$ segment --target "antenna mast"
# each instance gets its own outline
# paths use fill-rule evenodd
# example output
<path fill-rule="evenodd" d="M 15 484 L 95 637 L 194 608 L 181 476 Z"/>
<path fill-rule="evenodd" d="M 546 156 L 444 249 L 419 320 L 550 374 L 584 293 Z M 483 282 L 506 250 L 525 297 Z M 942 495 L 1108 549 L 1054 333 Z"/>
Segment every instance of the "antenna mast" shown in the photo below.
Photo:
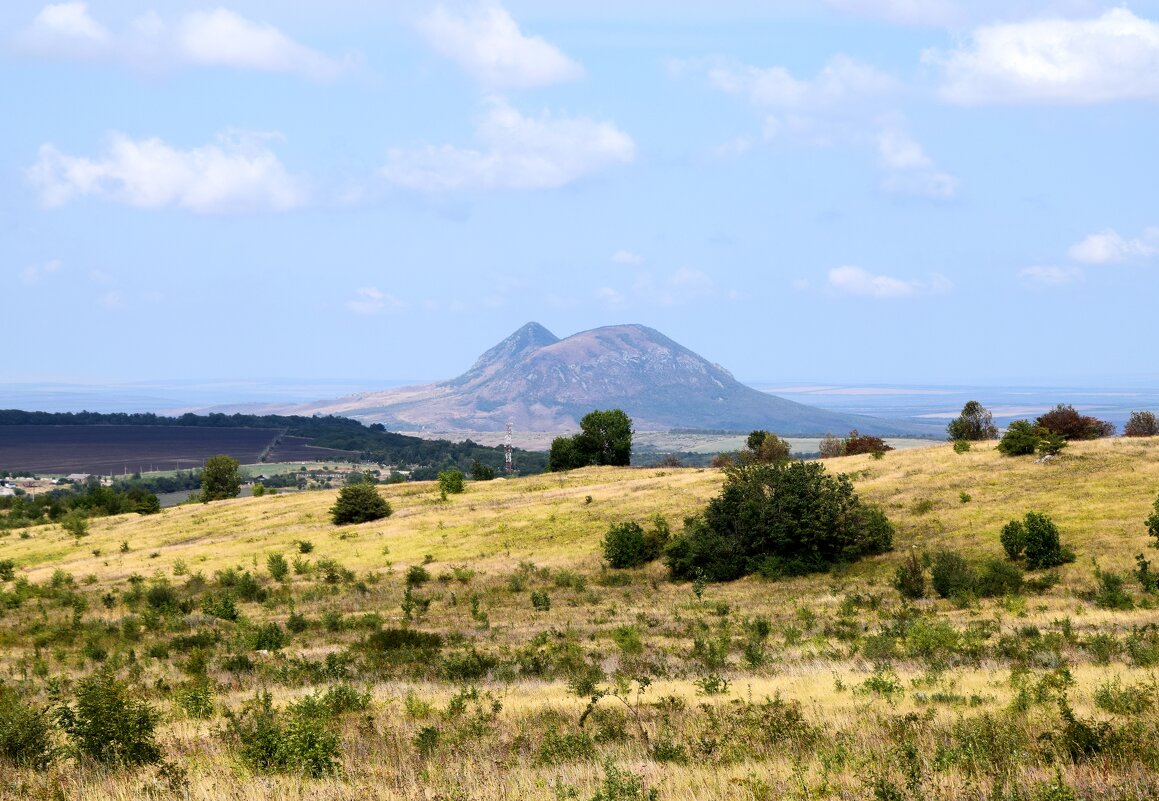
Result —
<path fill-rule="evenodd" d="M 512 440 L 513 422 L 509 419 L 506 424 L 504 443 L 505 463 L 506 474 L 510 475 L 514 473 L 513 460 L 513 449 Z"/>

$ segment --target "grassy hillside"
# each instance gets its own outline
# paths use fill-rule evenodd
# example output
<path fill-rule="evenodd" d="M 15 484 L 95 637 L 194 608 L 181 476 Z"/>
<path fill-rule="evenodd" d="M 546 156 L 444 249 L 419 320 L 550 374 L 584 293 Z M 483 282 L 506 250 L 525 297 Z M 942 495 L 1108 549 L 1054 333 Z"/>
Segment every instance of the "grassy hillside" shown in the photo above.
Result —
<path fill-rule="evenodd" d="M 106 771 L 74 759 L 58 758 L 46 771 L 0 765 L 0 797 L 135 798 L 146 794 L 198 798 L 561 798 L 629 798 L 637 780 L 664 799 L 895 798 L 1154 798 L 1159 767 L 1159 639 L 1154 602 L 1129 575 L 1137 552 L 1153 555 L 1143 523 L 1159 491 L 1159 439 L 1075 442 L 1053 462 L 1001 457 L 989 445 L 958 455 L 949 446 L 835 460 L 828 467 L 850 473 L 862 498 L 882 505 L 897 528 L 895 551 L 829 574 L 773 583 L 754 578 L 703 588 L 669 582 L 659 564 L 628 572 L 603 569 L 598 546 L 610 523 L 664 515 L 675 529 L 719 490 L 722 477 L 716 470 L 595 469 L 479 484 L 443 503 L 433 483 L 380 487 L 395 511 L 387 520 L 338 528 L 328 523 L 335 492 L 274 495 L 98 520 L 79 543 L 55 525 L 0 539 L 0 560 L 14 559 L 20 581 L 0 584 L 0 678 L 45 705 L 102 664 L 117 669 L 164 715 L 158 737 L 170 767 Z M 889 582 L 906 553 L 953 548 L 974 560 L 1003 554 L 997 536 L 1002 524 L 1031 510 L 1048 513 L 1077 557 L 1052 588 L 991 599 L 901 601 Z M 325 724 L 339 734 L 338 770 L 321 779 L 302 777 L 301 766 L 267 774 L 242 760 L 223 711 L 238 713 L 264 688 L 277 708 L 336 686 L 365 697 Z M 1134 609 L 1108 609 L 1097 605 L 1093 563 L 1124 576 Z M 426 651 L 374 649 L 373 634 L 399 628 L 442 636 L 439 646 Z M 189 717 L 189 687 L 209 687 L 211 718 Z M 286 637 L 282 647 L 264 647 L 260 627 L 274 621 Z M 281 583 L 268 576 L 270 554 L 282 554 L 292 565 Z M 236 600 L 237 621 L 207 614 L 224 595 Z M 585 717 L 593 690 L 611 691 L 619 683 L 619 696 L 604 696 Z M 431 577 L 406 588 L 420 567 Z"/>

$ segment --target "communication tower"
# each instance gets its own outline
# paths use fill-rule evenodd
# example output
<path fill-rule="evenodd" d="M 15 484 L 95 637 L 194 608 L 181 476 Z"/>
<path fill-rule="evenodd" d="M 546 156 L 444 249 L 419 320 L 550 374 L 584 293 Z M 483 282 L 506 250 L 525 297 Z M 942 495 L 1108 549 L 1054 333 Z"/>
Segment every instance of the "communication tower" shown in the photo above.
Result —
<path fill-rule="evenodd" d="M 507 420 L 504 441 L 505 463 L 506 474 L 510 475 L 514 473 L 513 460 L 513 448 L 512 441 L 513 421 Z"/>

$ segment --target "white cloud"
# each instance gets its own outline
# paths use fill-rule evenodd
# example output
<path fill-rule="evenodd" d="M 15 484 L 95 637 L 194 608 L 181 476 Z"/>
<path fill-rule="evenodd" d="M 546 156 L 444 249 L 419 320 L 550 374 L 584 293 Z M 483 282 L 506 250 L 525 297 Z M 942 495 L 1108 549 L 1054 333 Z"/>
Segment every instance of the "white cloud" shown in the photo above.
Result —
<path fill-rule="evenodd" d="M 1118 263 L 1145 259 L 1159 252 L 1159 228 L 1149 226 L 1139 238 L 1126 239 L 1112 229 L 1089 235 L 1068 250 L 1068 255 L 1077 261 L 1094 264 Z"/>
<path fill-rule="evenodd" d="M 40 265 L 31 265 L 27 266 L 21 270 L 21 279 L 23 283 L 30 286 L 40 282 L 45 277 L 53 274 L 59 271 L 64 264 L 58 260 L 53 260 Z"/>
<path fill-rule="evenodd" d="M 617 251 L 611 256 L 610 261 L 617 264 L 633 266 L 642 264 L 644 261 L 644 257 L 636 253 L 622 249 Z"/>
<path fill-rule="evenodd" d="M 890 93 L 897 87 L 897 82 L 891 75 L 844 55 L 837 55 L 830 59 L 813 79 L 797 79 L 786 68 L 778 66 L 766 68 L 722 63 L 708 68 L 707 76 L 712 86 L 723 92 L 746 97 L 755 107 L 788 111 L 816 111 L 843 107 L 861 100 Z"/>
<path fill-rule="evenodd" d="M 354 313 L 362 315 L 375 315 L 385 310 L 394 311 L 403 308 L 403 304 L 394 296 L 373 287 L 366 287 L 356 290 L 356 298 L 346 303 L 347 308 Z"/>
<path fill-rule="evenodd" d="M 110 134 L 106 155 L 96 159 L 67 155 L 48 143 L 41 146 L 37 162 L 26 171 L 28 181 L 39 191 L 43 205 L 57 207 L 81 197 L 91 196 L 140 208 L 178 207 L 201 213 L 229 213 L 288 210 L 304 205 L 308 196 L 300 181 L 292 176 L 265 143 L 269 136 L 239 133 L 220 136 L 216 143 L 181 151 L 156 138 L 135 140 L 120 133 Z"/>
<path fill-rule="evenodd" d="M 1053 287 L 1066 285 L 1083 280 L 1084 275 L 1081 269 L 1073 267 L 1035 266 L 1023 269 L 1019 273 L 1019 277 L 1028 285 Z"/>
<path fill-rule="evenodd" d="M 109 290 L 99 295 L 97 299 L 98 304 L 104 307 L 111 309 L 122 308 L 125 304 L 125 298 L 123 293 L 119 290 Z"/>
<path fill-rule="evenodd" d="M 951 289 L 951 284 L 945 277 L 937 274 L 931 276 L 929 281 L 908 281 L 884 275 L 875 275 L 859 267 L 853 266 L 842 266 L 828 271 L 828 283 L 830 287 L 840 292 L 883 299 L 912 297 L 916 295 L 945 293 Z"/>
<path fill-rule="evenodd" d="M 349 62 L 337 61 L 295 42 L 271 25 L 253 22 L 229 10 L 218 8 L 210 12 L 197 11 L 186 15 L 177 26 L 176 38 L 181 60 L 193 65 L 218 66 L 297 74 L 316 79 L 333 79 L 349 68 Z"/>
<path fill-rule="evenodd" d="M 108 46 L 112 38 L 109 32 L 90 15 L 85 1 L 46 5 L 34 19 L 31 25 L 17 39 L 17 43 L 25 49 L 50 55 L 71 55 L 75 57 L 85 57 L 100 53 Z"/>
<path fill-rule="evenodd" d="M 879 161 L 885 172 L 881 185 L 884 191 L 940 199 L 952 198 L 957 192 L 957 181 L 955 177 L 938 169 L 919 143 L 904 130 L 895 124 L 889 124 L 882 128 L 878 136 L 878 147 Z"/>
<path fill-rule="evenodd" d="M 353 68 L 352 58 L 335 59 L 294 41 L 272 25 L 253 21 L 225 8 L 189 12 L 171 24 L 153 10 L 137 18 L 127 30 L 114 34 L 94 19 L 83 1 L 46 6 L 17 40 L 17 45 L 27 52 L 46 57 L 76 59 L 105 59 L 147 69 L 155 69 L 182 66 L 208 66 L 296 74 L 318 80 L 332 79 Z"/>
<path fill-rule="evenodd" d="M 977 27 L 962 46 L 952 51 L 927 50 L 922 61 L 939 66 L 945 74 L 939 94 L 949 102 L 966 105 L 1006 103 L 1090 104 L 1117 101 L 1159 99 L 1159 24 L 1136 16 L 1123 7 L 1109 10 L 1096 18 L 1072 19 L 1052 18 Z"/>
<path fill-rule="evenodd" d="M 427 147 L 414 150 L 392 149 L 381 173 L 386 180 L 399 186 L 430 191 L 447 191 L 471 189 L 537 189 L 561 187 L 612 165 L 632 162 L 635 156 L 635 145 L 631 138 L 612 124 L 581 117 L 562 117 L 544 113 L 537 117 L 524 116 L 501 98 L 492 97 L 487 100 L 487 109 L 475 130 L 482 149 L 460 148 L 448 145 Z"/>
<path fill-rule="evenodd" d="M 544 86 L 578 79 L 583 76 L 583 69 L 560 50 L 542 38 L 523 34 L 517 23 L 499 3 L 488 3 L 477 8 L 473 15 L 455 16 L 440 5 L 419 22 L 419 28 L 436 51 L 457 64 L 481 83 L 492 88 L 524 88 Z"/>

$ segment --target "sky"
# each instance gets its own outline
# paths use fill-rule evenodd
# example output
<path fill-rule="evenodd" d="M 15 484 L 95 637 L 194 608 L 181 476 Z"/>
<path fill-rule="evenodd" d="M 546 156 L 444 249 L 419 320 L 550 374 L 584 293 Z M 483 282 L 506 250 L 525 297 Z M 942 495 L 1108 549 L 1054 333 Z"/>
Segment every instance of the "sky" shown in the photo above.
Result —
<path fill-rule="evenodd" d="M 1159 284 L 1159 0 L 1130 2 L 1007 0 L 613 1 L 227 0 L 209 3 L 137 0 L 48 3 L 6 0 L 0 7 L 0 280 L 5 337 L 0 383 L 291 379 L 375 385 L 453 377 L 494 343 L 533 319 L 560 337 L 606 324 L 647 324 L 748 381 L 901 384 L 1158 385 Z"/>

